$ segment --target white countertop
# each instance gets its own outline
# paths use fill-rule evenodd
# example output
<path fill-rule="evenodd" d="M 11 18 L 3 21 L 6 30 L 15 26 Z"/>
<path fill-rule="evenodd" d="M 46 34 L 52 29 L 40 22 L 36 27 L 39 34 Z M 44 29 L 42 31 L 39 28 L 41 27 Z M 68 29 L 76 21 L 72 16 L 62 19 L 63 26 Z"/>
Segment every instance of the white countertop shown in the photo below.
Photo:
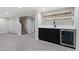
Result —
<path fill-rule="evenodd" d="M 41 25 L 37 27 L 42 28 L 51 28 L 62 29 L 76 29 L 74 26 L 70 25 L 56 25 L 56 27 L 55 27 L 52 25 Z"/>

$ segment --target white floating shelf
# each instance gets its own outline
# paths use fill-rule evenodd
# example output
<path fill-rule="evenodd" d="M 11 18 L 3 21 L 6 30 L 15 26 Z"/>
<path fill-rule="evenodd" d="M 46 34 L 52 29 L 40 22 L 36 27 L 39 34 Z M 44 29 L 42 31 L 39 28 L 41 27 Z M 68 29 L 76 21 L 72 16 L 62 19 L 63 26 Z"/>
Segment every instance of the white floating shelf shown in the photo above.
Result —
<path fill-rule="evenodd" d="M 46 21 L 55 20 L 65 20 L 69 19 L 67 20 L 72 19 L 74 18 L 71 16 L 66 16 L 68 17 L 64 17 L 54 18 L 44 18 L 42 19 Z"/>
<path fill-rule="evenodd" d="M 42 13 L 42 16 L 46 16 L 53 15 L 62 14 L 69 13 L 73 13 L 74 12 L 74 8 L 72 7 L 68 8 L 70 7 L 66 8 L 64 8 L 52 11 L 47 11 L 49 12 Z"/>

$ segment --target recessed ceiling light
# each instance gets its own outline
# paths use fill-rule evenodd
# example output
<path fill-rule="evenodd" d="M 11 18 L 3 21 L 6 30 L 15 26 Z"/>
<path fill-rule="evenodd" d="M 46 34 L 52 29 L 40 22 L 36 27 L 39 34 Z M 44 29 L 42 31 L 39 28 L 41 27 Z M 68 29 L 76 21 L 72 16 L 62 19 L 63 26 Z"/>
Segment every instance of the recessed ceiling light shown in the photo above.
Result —
<path fill-rule="evenodd" d="M 42 10 L 46 10 L 46 8 L 42 8 Z"/>
<path fill-rule="evenodd" d="M 19 7 L 17 8 L 21 8 L 23 7 Z"/>
<path fill-rule="evenodd" d="M 5 12 L 5 14 L 10 14 L 7 12 Z"/>

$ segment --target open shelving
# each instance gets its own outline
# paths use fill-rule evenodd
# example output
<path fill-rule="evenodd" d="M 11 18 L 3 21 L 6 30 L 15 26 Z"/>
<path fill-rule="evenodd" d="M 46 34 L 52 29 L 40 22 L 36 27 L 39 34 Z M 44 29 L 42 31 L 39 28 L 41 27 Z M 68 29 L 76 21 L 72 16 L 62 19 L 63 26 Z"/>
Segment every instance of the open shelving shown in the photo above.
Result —
<path fill-rule="evenodd" d="M 49 11 L 45 13 L 42 13 L 42 19 L 45 20 L 49 20 L 47 21 L 52 20 L 64 20 L 73 19 L 74 13 L 74 8 L 70 7 L 72 8 L 65 8 L 53 11 Z"/>

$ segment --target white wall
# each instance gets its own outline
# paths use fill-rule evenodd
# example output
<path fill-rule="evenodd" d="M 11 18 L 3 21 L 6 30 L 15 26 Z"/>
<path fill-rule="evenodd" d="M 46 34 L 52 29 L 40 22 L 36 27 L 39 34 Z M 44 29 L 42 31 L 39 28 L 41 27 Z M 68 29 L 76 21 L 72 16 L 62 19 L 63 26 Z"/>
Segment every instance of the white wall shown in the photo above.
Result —
<path fill-rule="evenodd" d="M 77 7 L 76 6 L 75 10 L 74 23 L 75 28 L 76 26 L 76 50 L 79 51 L 79 8 Z"/>
<path fill-rule="evenodd" d="M 9 31 L 10 33 L 14 33 L 20 35 L 21 35 L 21 25 L 19 21 L 19 18 L 17 17 L 12 17 L 14 18 L 10 18 L 9 23 Z"/>
<path fill-rule="evenodd" d="M 66 19 L 68 20 L 55 20 L 57 26 L 58 25 L 74 25 L 74 20 L 70 19 Z M 52 25 L 54 20 L 49 20 L 51 21 L 42 21 L 42 23 L 40 24 L 45 25 Z"/>
<path fill-rule="evenodd" d="M 34 23 L 35 23 L 34 19 L 29 17 L 27 20 L 26 26 L 27 32 L 28 33 L 33 33 L 34 31 Z"/>
<path fill-rule="evenodd" d="M 36 10 L 35 17 L 35 39 L 38 40 L 38 26 L 41 25 L 41 15 L 38 10 L 37 12 Z"/>
<path fill-rule="evenodd" d="M 0 18 L 0 33 L 7 33 L 9 30 L 9 26 L 8 28 L 9 24 L 9 19 L 7 18 Z"/>
<path fill-rule="evenodd" d="M 38 24 L 38 25 L 42 25 L 42 20 L 43 22 L 42 17 L 42 16 L 40 12 L 37 12 Z"/>

